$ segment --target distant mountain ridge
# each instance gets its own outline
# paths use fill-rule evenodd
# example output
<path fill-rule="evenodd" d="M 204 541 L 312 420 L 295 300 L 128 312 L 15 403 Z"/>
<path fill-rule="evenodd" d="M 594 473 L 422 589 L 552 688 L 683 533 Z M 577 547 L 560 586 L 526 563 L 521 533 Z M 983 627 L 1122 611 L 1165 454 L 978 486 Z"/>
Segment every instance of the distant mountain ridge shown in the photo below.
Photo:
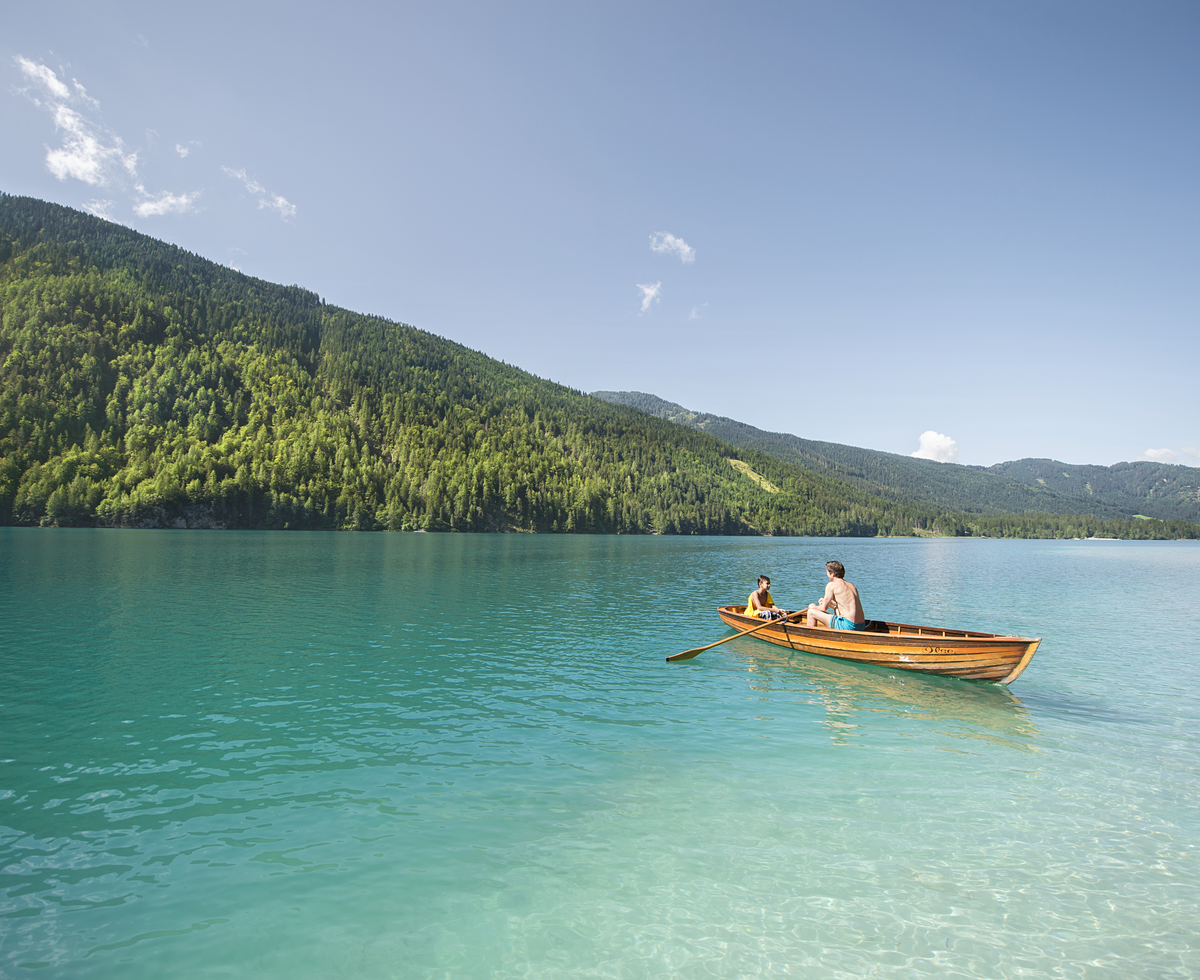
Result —
<path fill-rule="evenodd" d="M 988 468 L 989 472 L 1032 486 L 1039 486 L 1061 495 L 1074 503 L 1082 499 L 1102 500 L 1115 506 L 1124 513 L 1156 517 L 1166 516 L 1195 521 L 1200 515 L 1200 468 L 1144 461 L 1122 462 L 1107 466 L 1066 464 L 1055 460 L 1027 458 L 997 464 Z"/>
<path fill-rule="evenodd" d="M 1200 469 L 1145 461 L 1102 466 L 1068 464 L 1048 459 L 1024 459 L 983 467 L 939 462 L 765 431 L 733 419 L 695 411 L 644 392 L 594 391 L 592 397 L 638 409 L 652 415 L 701 430 L 735 447 L 760 451 L 778 459 L 845 482 L 886 499 L 970 513 L 1081 513 L 1107 519 L 1141 516 L 1194 521 L 1200 519 Z"/>

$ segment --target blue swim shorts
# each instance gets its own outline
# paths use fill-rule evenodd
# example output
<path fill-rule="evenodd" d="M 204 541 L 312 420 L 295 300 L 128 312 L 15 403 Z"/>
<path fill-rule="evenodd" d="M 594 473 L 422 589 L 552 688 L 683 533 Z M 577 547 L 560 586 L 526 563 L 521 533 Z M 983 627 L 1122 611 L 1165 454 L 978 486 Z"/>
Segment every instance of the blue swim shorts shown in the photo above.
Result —
<path fill-rule="evenodd" d="M 861 631 L 866 629 L 866 620 L 862 623 L 856 623 L 835 613 L 830 624 L 833 629 L 856 631 Z"/>

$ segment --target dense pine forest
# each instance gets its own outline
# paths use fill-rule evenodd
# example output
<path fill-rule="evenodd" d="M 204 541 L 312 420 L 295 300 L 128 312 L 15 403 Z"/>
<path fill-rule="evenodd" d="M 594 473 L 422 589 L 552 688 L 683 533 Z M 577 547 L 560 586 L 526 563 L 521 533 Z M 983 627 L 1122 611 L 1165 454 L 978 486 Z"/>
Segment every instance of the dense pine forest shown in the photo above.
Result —
<path fill-rule="evenodd" d="M 1123 462 L 1108 466 L 1067 464 L 1047 459 L 1023 459 L 997 464 L 988 468 L 987 472 L 1056 494 L 1077 510 L 1084 510 L 1089 502 L 1099 502 L 1128 514 L 1135 513 L 1167 519 L 1178 518 L 1193 521 L 1200 520 L 1200 468 L 1145 461 Z"/>
<path fill-rule="evenodd" d="M 1145 461 L 1119 463 L 1109 467 L 1073 465 L 1046 459 L 1028 459 L 983 467 L 939 462 L 765 431 L 729 418 L 693 411 L 648 393 L 630 391 L 598 391 L 591 394 L 610 402 L 634 407 L 653 415 L 704 431 L 736 447 L 757 450 L 821 475 L 831 476 L 880 497 L 974 514 L 1087 514 L 1096 517 L 1130 519 L 1136 515 L 1171 520 L 1200 521 L 1200 469 Z"/>
<path fill-rule="evenodd" d="M 540 379 L 419 329 L 331 306 L 306 289 L 265 283 L 102 219 L 33 199 L 0 194 L 0 523 L 49 526 L 295 528 L 793 535 L 962 534 L 1049 536 L 1197 537 L 1200 527 L 1180 521 L 1103 521 L 1093 516 L 969 515 L 919 501 L 893 500 L 689 428 Z"/>

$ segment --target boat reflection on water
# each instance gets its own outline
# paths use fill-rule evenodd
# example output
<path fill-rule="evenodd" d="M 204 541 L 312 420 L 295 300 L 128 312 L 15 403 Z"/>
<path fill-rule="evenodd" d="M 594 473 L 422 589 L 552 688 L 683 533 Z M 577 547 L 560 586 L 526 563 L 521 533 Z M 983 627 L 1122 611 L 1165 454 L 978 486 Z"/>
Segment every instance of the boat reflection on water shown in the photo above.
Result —
<path fill-rule="evenodd" d="M 923 721 L 930 732 L 957 738 L 981 740 L 1027 751 L 1040 751 L 1034 742 L 1042 737 L 1024 704 L 1003 685 L 978 684 L 954 678 L 914 675 L 897 670 L 853 664 L 799 652 L 778 651 L 763 644 L 745 645 L 743 650 L 729 651 L 753 675 L 752 688 L 758 690 L 796 689 L 797 683 L 809 688 L 826 712 L 824 724 L 834 742 L 844 743 L 880 728 L 895 729 L 895 721 L 903 719 Z"/>

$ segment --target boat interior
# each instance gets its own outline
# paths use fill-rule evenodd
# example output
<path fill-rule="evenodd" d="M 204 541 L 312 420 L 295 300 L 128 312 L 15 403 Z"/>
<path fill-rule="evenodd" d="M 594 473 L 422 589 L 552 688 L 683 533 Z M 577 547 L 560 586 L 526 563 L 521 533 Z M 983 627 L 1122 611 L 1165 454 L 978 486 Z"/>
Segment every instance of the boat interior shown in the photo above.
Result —
<path fill-rule="evenodd" d="M 921 636 L 952 638 L 982 639 L 997 638 L 999 634 L 976 631 L 969 631 L 912 624 L 897 623 L 868 619 L 865 630 L 854 632 L 862 632 L 880 634 Z M 808 627 L 805 619 L 794 620 L 790 625 Z M 743 607 L 732 607 L 731 611 L 745 615 Z M 811 628 L 826 628 L 818 625 Z"/>

